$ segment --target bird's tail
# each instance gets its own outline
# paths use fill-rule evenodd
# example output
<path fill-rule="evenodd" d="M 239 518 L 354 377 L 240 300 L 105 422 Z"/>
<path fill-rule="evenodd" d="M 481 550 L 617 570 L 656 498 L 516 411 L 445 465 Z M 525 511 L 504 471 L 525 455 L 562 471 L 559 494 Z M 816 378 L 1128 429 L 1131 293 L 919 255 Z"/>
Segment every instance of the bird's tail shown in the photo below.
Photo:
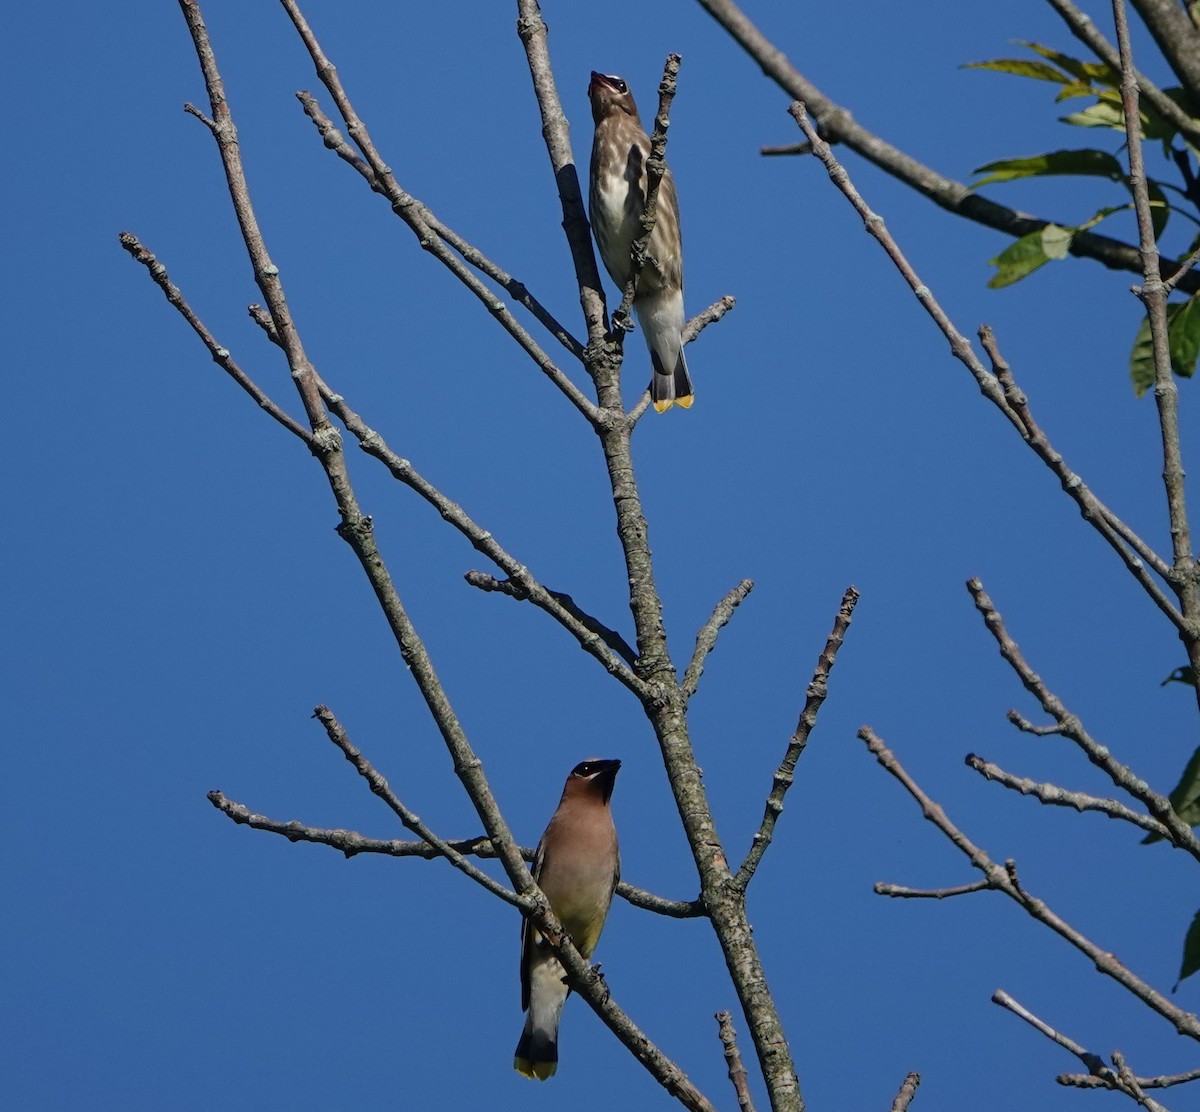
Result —
<path fill-rule="evenodd" d="M 656 351 L 651 351 L 653 370 L 653 376 L 650 388 L 652 401 L 656 411 L 662 413 L 674 405 L 689 409 L 694 401 L 694 390 L 681 346 L 674 368 L 670 369 L 665 368 Z"/>
<path fill-rule="evenodd" d="M 536 1025 L 532 1011 L 527 1019 L 514 1055 L 514 1069 L 524 1076 L 544 1081 L 556 1073 L 558 1060 L 557 1033 L 557 1015 L 552 1028 Z"/>
<path fill-rule="evenodd" d="M 524 1076 L 544 1081 L 556 1073 L 558 1060 L 558 1034 L 562 1010 L 569 992 L 562 967 L 552 955 L 545 954 L 533 962 L 529 972 L 530 988 L 528 999 L 528 1011 L 523 1030 L 514 1055 L 514 1068 Z"/>

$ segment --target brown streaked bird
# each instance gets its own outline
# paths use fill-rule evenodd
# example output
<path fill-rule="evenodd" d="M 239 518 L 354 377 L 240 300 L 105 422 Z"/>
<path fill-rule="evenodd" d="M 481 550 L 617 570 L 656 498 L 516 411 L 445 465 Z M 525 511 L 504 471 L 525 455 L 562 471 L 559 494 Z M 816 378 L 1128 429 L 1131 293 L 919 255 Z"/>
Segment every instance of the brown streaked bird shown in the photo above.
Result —
<path fill-rule="evenodd" d="M 592 72 L 588 91 L 595 125 L 590 174 L 589 209 L 592 228 L 604 265 L 623 294 L 632 274 L 631 246 L 641 234 L 641 217 L 645 206 L 650 140 L 641 122 L 634 99 L 623 78 Z M 673 177 L 667 169 L 657 192 L 656 220 L 647 247 L 647 261 L 640 275 L 633 305 L 651 354 L 653 369 L 651 396 L 656 411 L 662 412 L 674 405 L 691 408 L 694 393 L 683 352 L 682 333 L 684 322 L 682 255 L 678 202 Z"/>
<path fill-rule="evenodd" d="M 582 957 L 590 958 L 600 936 L 620 873 L 619 846 L 609 803 L 621 761 L 591 758 L 577 765 L 567 779 L 559 805 L 539 842 L 532 873 Z M 563 967 L 530 921 L 524 918 L 522 928 L 521 985 L 523 1010 L 529 1012 L 514 1057 L 514 1068 L 524 1076 L 545 1081 L 556 1072 L 558 1059 L 557 1036 L 562 1009 L 569 992 Z"/>

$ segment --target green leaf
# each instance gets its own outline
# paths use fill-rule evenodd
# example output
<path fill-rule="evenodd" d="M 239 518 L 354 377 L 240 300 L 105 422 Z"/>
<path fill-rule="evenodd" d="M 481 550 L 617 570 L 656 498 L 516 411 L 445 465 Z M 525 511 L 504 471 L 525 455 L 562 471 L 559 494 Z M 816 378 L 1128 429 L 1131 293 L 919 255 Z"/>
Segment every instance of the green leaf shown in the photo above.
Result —
<path fill-rule="evenodd" d="M 1065 257 L 1075 230 L 1050 224 L 1020 238 L 988 262 L 997 267 L 997 273 L 987 282 L 990 288 L 999 289 L 1019 281 L 1052 259 Z"/>
<path fill-rule="evenodd" d="M 971 68 L 999 72 L 1062 84 L 1066 84 L 1072 81 L 1072 75 L 1061 71 L 1046 63 L 1031 59 L 996 59 L 982 62 L 964 63 L 959 67 L 966 69 Z"/>
<path fill-rule="evenodd" d="M 1104 127 L 1124 131 L 1124 118 L 1122 109 L 1118 106 L 1104 101 L 1100 101 L 1084 110 L 1061 117 L 1062 122 L 1081 127 Z"/>
<path fill-rule="evenodd" d="M 1071 243 L 1075 233 L 1075 229 L 1067 228 L 1052 224 L 1048 224 L 1041 231 L 1042 248 L 1048 259 L 1062 259 L 1067 257 Z"/>
<path fill-rule="evenodd" d="M 1077 232 L 1089 230 L 1108 217 L 1118 212 L 1125 211 L 1133 207 L 1130 203 L 1117 206 L 1110 206 L 1101 208 L 1093 217 L 1076 228 Z"/>
<path fill-rule="evenodd" d="M 1200 969 L 1200 910 L 1194 917 L 1188 929 L 1185 939 L 1179 976 L 1171 992 L 1177 990 L 1182 981 Z"/>
<path fill-rule="evenodd" d="M 1148 320 L 1144 316 L 1139 325 L 1129 359 L 1129 370 L 1131 381 L 1136 397 L 1142 397 L 1155 383 L 1156 378 L 1155 374 L 1152 344 Z M 1169 305 L 1168 312 L 1174 307 Z"/>
<path fill-rule="evenodd" d="M 1196 368 L 1196 352 L 1200 343 L 1197 331 L 1200 326 L 1200 313 L 1194 296 L 1186 302 L 1170 303 L 1166 308 L 1168 323 L 1168 339 L 1173 371 L 1182 377 L 1191 377 Z M 1153 350 L 1148 319 L 1143 319 L 1139 327 L 1130 356 L 1130 376 L 1137 398 L 1155 385 Z M 1175 321 L 1187 310 L 1178 327 Z"/>
<path fill-rule="evenodd" d="M 1200 825 L 1200 746 L 1191 755 L 1176 787 L 1170 792 L 1169 797 L 1173 810 L 1183 821 L 1192 826 Z M 1142 844 L 1150 844 L 1163 840 L 1161 835 L 1152 833 L 1142 840 Z"/>
<path fill-rule="evenodd" d="M 1200 298 L 1194 296 L 1180 306 L 1170 323 L 1169 330 L 1169 341 L 1172 369 L 1179 376 L 1189 378 L 1194 375 L 1200 350 Z"/>
<path fill-rule="evenodd" d="M 1167 223 L 1170 211 L 1170 207 L 1159 183 L 1152 179 L 1147 179 L 1147 191 L 1150 204 L 1153 233 L 1156 240 L 1160 237 Z"/>
<path fill-rule="evenodd" d="M 1066 100 L 1095 94 L 1094 86 L 1089 82 L 1072 81 L 1064 85 L 1055 97 L 1055 104 Z"/>
<path fill-rule="evenodd" d="M 1168 324 L 1168 344 L 1173 372 L 1182 377 L 1191 377 L 1195 370 L 1197 343 L 1196 329 L 1198 316 L 1195 297 L 1186 302 L 1167 304 L 1166 309 Z M 1130 373 L 1136 396 L 1140 397 L 1155 385 L 1155 372 L 1149 320 L 1145 317 L 1139 325 L 1130 359 Z M 1177 331 L 1176 323 L 1185 312 Z M 1177 350 L 1180 358 L 1176 361 Z"/>
<path fill-rule="evenodd" d="M 1084 62 L 1031 41 L 1022 41 L 1022 44 L 1043 57 L 1049 59 L 1081 81 L 1095 80 L 1115 88 L 1120 85 L 1120 72 L 1104 63 Z"/>
<path fill-rule="evenodd" d="M 1117 181 L 1124 181 L 1125 177 L 1120 163 L 1112 154 L 1101 150 L 1084 148 L 1055 151 L 1029 157 L 998 160 L 977 168 L 973 173 L 986 175 L 973 184 L 973 189 L 988 183 L 996 183 L 1037 176 L 1060 175 L 1080 175 L 1105 177 Z"/>

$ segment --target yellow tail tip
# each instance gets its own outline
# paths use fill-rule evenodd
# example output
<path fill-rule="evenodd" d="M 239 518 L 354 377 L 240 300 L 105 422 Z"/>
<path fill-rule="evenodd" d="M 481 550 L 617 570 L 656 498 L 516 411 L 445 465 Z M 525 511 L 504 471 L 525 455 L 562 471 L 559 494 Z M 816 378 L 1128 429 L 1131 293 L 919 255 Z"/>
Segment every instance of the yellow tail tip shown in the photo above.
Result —
<path fill-rule="evenodd" d="M 514 1060 L 514 1069 L 524 1077 L 545 1081 L 556 1073 L 557 1067 L 557 1062 L 534 1062 L 517 1056 Z"/>
<path fill-rule="evenodd" d="M 690 409 L 694 401 L 694 395 L 686 395 L 676 398 L 657 401 L 653 403 L 655 411 L 659 413 L 663 413 L 675 405 L 685 409 Z"/>

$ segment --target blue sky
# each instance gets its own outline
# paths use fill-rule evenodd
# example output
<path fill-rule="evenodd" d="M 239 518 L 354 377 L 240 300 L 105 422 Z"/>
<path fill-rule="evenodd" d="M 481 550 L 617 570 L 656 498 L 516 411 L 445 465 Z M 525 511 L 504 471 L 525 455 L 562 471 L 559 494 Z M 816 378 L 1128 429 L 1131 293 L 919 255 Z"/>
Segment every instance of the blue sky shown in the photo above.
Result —
<path fill-rule="evenodd" d="M 5 946 L 0 978 L 4 1104 L 29 1109 L 292 1109 L 666 1107 L 666 1099 L 577 999 L 567 1004 L 559 1076 L 537 1087 L 510 1069 L 520 1025 L 516 914 L 441 864 L 340 855 L 231 825 L 204 798 L 214 788 L 267 815 L 395 838 L 404 834 L 308 716 L 326 702 L 408 805 L 446 837 L 479 832 L 440 741 L 346 545 L 319 468 L 226 379 L 116 240 L 130 229 L 164 262 L 199 314 L 273 398 L 300 414 L 284 363 L 243 312 L 257 298 L 208 132 L 179 108 L 205 95 L 182 17 L 171 3 L 77 3 L 6 10 L 10 225 L 3 297 L 12 411 L 5 492 Z M 758 583 L 711 656 L 690 724 L 723 841 L 735 859 L 745 852 L 844 587 L 863 593 L 826 705 L 751 896 L 750 913 L 811 1108 L 887 1106 L 908 1069 L 924 1076 L 916 1108 L 1066 1107 L 1052 1079 L 1074 1061 L 988 1001 L 998 986 L 1099 1054 L 1119 1047 L 1141 1074 L 1189 1068 L 1195 1055 L 1072 951 L 994 893 L 931 904 L 873 896 L 875 880 L 939 887 L 975 878 L 854 736 L 869 721 L 937 800 L 995 859 L 1017 858 L 1025 884 L 1157 987 L 1170 987 L 1195 899 L 1177 854 L 1141 847 L 1134 828 L 1048 810 L 985 783 L 962 763 L 971 750 L 1022 774 L 1108 795 L 1104 781 L 1061 741 L 1016 735 L 1003 713 L 1037 711 L 998 656 L 962 584 L 979 574 L 1036 669 L 1103 742 L 1166 791 L 1196 744 L 1194 704 L 1184 689 L 1157 685 L 1184 657 L 1171 631 L 973 384 L 814 160 L 760 158 L 759 146 L 796 140 L 784 97 L 694 3 L 580 5 L 546 2 L 551 51 L 579 162 L 589 152 L 588 70 L 624 74 L 649 116 L 665 53 L 684 55 L 668 155 L 681 191 L 689 311 L 732 292 L 739 306 L 690 349 L 696 407 L 643 421 L 634 446 L 673 652 L 682 663 L 714 602 L 744 576 Z M 352 171 L 323 148 L 292 95 L 318 82 L 278 5 L 205 4 L 265 234 L 310 354 L 331 385 L 544 581 L 628 633 L 622 571 L 598 445 L 575 412 Z M 590 754 L 623 759 L 614 802 L 628 880 L 679 899 L 697 888 L 651 733 L 631 698 L 539 612 L 462 583 L 481 560 L 426 507 L 353 452 L 352 472 L 401 591 L 518 836 L 536 841 L 572 765 Z M 401 184 L 513 273 L 580 334 L 577 295 L 512 4 L 324 3 L 305 10 Z M 1125 363 L 1139 315 L 1129 276 L 1072 260 L 998 293 L 984 286 L 1004 236 L 951 218 L 848 154 L 853 177 L 964 332 L 988 320 L 1056 446 L 1118 514 L 1167 551 L 1153 402 L 1132 398 Z M 988 160 L 1075 145 L 1118 145 L 1056 124 L 1047 86 L 957 68 L 1027 38 L 1074 48 L 1048 9 L 1038 4 L 798 5 L 746 5 L 793 62 L 867 126 L 958 180 Z M 737 1005 L 705 925 L 666 921 L 617 903 L 598 953 L 615 996 L 714 1101 L 733 1106 L 711 1013 Z M 1121 199 L 1115 185 L 993 186 L 996 199 L 1069 223 Z M 627 397 L 646 378 L 640 337 L 631 338 Z M 1195 387 L 1183 386 L 1185 452 Z"/>

